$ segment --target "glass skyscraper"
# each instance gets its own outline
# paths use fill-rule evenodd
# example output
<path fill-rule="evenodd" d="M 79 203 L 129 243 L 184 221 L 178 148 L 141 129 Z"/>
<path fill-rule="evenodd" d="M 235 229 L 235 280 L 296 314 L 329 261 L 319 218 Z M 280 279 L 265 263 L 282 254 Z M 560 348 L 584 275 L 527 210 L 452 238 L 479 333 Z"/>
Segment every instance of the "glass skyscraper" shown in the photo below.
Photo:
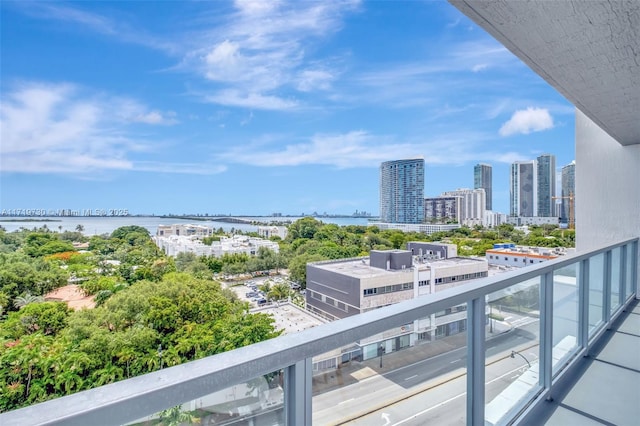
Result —
<path fill-rule="evenodd" d="M 568 197 L 575 196 L 575 160 L 573 162 L 563 167 L 562 166 L 561 179 L 561 197 Z M 567 198 L 562 198 L 561 211 L 561 222 L 568 223 L 570 219 L 570 206 L 571 200 Z"/>
<path fill-rule="evenodd" d="M 408 159 L 384 162 L 380 165 L 380 221 L 390 223 L 404 223 L 419 224 L 424 222 L 424 171 L 425 164 L 424 159 Z"/>
<path fill-rule="evenodd" d="M 544 217 L 549 217 L 556 216 L 555 207 L 554 209 L 555 203 L 552 197 L 556 196 L 556 160 L 554 155 L 548 154 L 543 154 L 537 158 L 537 216 Z"/>
<path fill-rule="evenodd" d="M 516 162 L 511 165 L 510 182 L 510 216 L 531 217 L 535 216 L 537 200 L 537 175 L 536 160 L 530 161 L 522 161 Z"/>
<path fill-rule="evenodd" d="M 486 200 L 485 205 L 487 210 L 492 210 L 492 166 L 487 164 L 481 164 L 483 163 L 475 165 L 474 170 L 474 189 L 479 189 L 481 188 L 485 190 Z"/>

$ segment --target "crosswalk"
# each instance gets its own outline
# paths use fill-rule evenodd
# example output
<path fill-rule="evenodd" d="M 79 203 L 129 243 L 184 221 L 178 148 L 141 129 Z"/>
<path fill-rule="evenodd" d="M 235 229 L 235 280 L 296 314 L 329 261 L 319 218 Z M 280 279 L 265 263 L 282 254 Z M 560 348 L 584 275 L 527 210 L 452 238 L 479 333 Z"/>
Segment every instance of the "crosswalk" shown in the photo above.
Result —
<path fill-rule="evenodd" d="M 515 328 L 522 327 L 536 322 L 540 319 L 526 316 L 524 317 L 519 317 L 515 320 L 514 317 L 506 317 L 505 320 L 507 322 L 513 327 Z"/>

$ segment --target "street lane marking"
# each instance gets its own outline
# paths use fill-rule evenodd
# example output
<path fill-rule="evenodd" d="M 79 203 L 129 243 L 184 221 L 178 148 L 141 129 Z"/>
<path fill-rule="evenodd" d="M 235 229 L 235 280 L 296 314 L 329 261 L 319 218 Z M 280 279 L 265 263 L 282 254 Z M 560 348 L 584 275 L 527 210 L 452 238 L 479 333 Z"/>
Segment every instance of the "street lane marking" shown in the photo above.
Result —
<path fill-rule="evenodd" d="M 346 400 L 345 400 L 338 403 L 338 405 L 340 405 L 354 400 L 356 398 L 351 398 Z"/>
<path fill-rule="evenodd" d="M 466 392 L 460 394 L 446 400 L 442 402 L 415 414 L 414 415 L 394 424 L 393 426 L 395 426 L 400 425 L 416 418 L 419 416 L 424 414 L 432 410 L 440 407 L 447 404 L 452 401 L 462 396 L 466 395 Z"/>
<path fill-rule="evenodd" d="M 418 377 L 417 373 L 416 375 L 414 375 L 404 379 L 406 381 L 412 379 L 416 377 Z"/>
<path fill-rule="evenodd" d="M 460 362 L 461 360 L 459 359 L 455 359 L 457 360 L 450 361 L 450 364 L 457 363 L 455 362 Z"/>
<path fill-rule="evenodd" d="M 416 418 L 430 411 L 440 407 L 449 403 L 458 398 L 466 395 L 466 392 L 464 392 L 426 409 L 407 418 L 397 423 L 393 424 L 393 426 L 397 426 L 407 422 Z M 521 368 L 517 368 L 510 371 L 486 383 L 486 385 L 490 384 L 507 376 L 519 370 Z"/>

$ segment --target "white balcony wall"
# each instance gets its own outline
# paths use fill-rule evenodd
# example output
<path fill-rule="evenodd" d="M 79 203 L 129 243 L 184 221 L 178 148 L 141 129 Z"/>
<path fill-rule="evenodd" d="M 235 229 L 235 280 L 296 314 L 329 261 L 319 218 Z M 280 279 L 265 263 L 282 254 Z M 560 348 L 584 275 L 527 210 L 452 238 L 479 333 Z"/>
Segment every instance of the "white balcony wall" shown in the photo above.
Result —
<path fill-rule="evenodd" d="M 576 245 L 578 252 L 583 252 L 627 238 L 637 237 L 640 233 L 640 132 L 637 136 L 638 144 L 625 146 L 620 144 L 585 115 L 576 108 L 576 232 Z"/>

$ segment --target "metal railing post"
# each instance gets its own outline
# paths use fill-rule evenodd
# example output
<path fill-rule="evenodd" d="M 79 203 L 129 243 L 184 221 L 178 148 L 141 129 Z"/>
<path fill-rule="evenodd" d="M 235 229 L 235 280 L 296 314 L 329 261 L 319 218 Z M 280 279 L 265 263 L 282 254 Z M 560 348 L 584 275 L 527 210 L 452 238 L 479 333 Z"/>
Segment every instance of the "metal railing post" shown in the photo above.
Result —
<path fill-rule="evenodd" d="M 640 269 L 640 259 L 639 250 L 640 242 L 636 241 L 632 243 L 632 287 L 631 285 L 632 290 L 635 294 L 636 299 L 640 298 L 640 278 L 638 274 Z"/>
<path fill-rule="evenodd" d="M 307 358 L 287 367 L 284 372 L 284 397 L 285 425 L 312 425 L 312 358 Z"/>
<path fill-rule="evenodd" d="M 612 270 L 612 251 L 608 250 L 604 255 L 604 265 L 603 269 L 604 273 L 603 290 L 604 295 L 603 300 L 603 321 L 607 329 L 609 328 L 609 324 L 611 317 L 611 292 L 612 284 L 611 280 Z"/>
<path fill-rule="evenodd" d="M 627 245 L 620 247 L 620 279 L 619 286 L 620 304 L 623 305 L 626 301 L 627 297 L 626 290 L 626 273 L 627 255 L 629 247 Z"/>
<path fill-rule="evenodd" d="M 578 265 L 578 336 L 578 347 L 581 348 L 588 349 L 589 319 L 589 269 L 590 259 L 583 259 Z M 584 356 L 588 355 L 588 350 L 587 350 Z"/>
<path fill-rule="evenodd" d="M 541 275 L 541 290 L 540 295 L 541 301 L 540 305 L 541 309 L 540 318 L 540 355 L 539 376 L 540 384 L 546 395 L 546 399 L 550 401 L 553 400 L 551 389 L 552 385 L 553 351 L 553 272 L 549 272 Z"/>
<path fill-rule="evenodd" d="M 483 297 L 473 299 L 468 302 L 467 317 L 468 324 L 467 331 L 467 416 L 466 422 L 468 426 L 484 425 L 485 399 L 485 326 L 486 322 L 485 301 Z"/>

